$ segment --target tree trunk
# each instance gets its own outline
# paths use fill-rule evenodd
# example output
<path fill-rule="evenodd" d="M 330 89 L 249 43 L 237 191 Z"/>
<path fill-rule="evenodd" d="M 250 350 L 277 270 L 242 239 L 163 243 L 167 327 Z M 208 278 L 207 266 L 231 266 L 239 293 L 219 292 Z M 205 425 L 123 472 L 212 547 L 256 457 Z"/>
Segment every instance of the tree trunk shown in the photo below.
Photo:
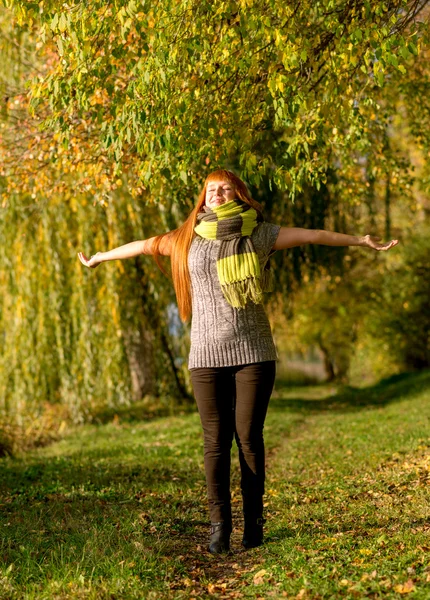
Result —
<path fill-rule="evenodd" d="M 136 258 L 135 263 L 136 272 L 141 290 L 141 298 L 142 306 L 145 306 L 145 313 L 151 315 L 153 331 L 157 332 L 161 339 L 162 347 L 168 358 L 168 360 L 175 383 L 180 396 L 185 399 L 192 400 L 193 396 L 188 393 L 183 377 L 178 368 L 176 367 L 174 357 L 172 353 L 166 332 L 167 327 L 163 323 L 160 317 L 159 308 L 158 304 L 153 301 L 151 294 L 148 288 L 147 280 L 145 276 L 141 265 Z"/>
<path fill-rule="evenodd" d="M 146 395 L 150 395 L 155 393 L 155 382 L 156 376 L 153 358 L 153 333 L 141 325 L 137 328 L 129 329 L 123 332 L 124 345 L 129 365 L 132 387 L 132 395 L 135 402 L 139 401 Z"/>
<path fill-rule="evenodd" d="M 327 376 L 327 382 L 331 382 L 335 380 L 335 375 L 334 366 L 328 351 L 323 345 L 320 340 L 318 345 L 322 352 L 323 353 L 324 365 Z"/>
<path fill-rule="evenodd" d="M 391 213 L 390 209 L 391 199 L 390 174 L 387 174 L 385 189 L 385 235 L 387 242 L 391 236 Z"/>

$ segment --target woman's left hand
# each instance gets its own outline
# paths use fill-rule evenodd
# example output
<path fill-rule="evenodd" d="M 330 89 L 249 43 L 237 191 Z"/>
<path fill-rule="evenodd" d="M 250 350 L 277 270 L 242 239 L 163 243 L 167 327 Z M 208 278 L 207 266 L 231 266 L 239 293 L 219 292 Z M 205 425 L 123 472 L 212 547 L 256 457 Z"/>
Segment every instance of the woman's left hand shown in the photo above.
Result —
<path fill-rule="evenodd" d="M 381 237 L 368 235 L 362 237 L 363 241 L 362 245 L 365 247 L 368 247 L 378 251 L 384 251 L 388 250 L 399 243 L 399 240 L 392 240 L 386 243 L 380 243 Z"/>

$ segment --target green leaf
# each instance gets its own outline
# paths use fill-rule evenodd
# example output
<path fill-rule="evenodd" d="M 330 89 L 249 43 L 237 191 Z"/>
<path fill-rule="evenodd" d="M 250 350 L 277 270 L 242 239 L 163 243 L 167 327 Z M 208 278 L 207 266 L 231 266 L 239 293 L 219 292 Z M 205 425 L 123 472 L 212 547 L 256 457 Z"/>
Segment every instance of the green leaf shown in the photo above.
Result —
<path fill-rule="evenodd" d="M 398 66 L 398 61 L 397 57 L 393 54 L 387 56 L 388 59 L 391 64 L 396 67 Z"/>
<path fill-rule="evenodd" d="M 399 50 L 400 55 L 405 59 L 408 59 L 411 55 L 411 54 L 406 46 L 402 46 Z"/>
<path fill-rule="evenodd" d="M 416 45 L 412 42 L 411 41 L 408 45 L 408 50 L 409 48 L 410 52 L 416 56 L 418 55 L 418 49 Z"/>
<path fill-rule="evenodd" d="M 64 32 L 66 30 L 67 24 L 67 19 L 64 13 L 62 13 L 60 17 L 58 25 L 60 32 Z"/>
<path fill-rule="evenodd" d="M 55 30 L 57 27 L 59 19 L 59 15 L 56 12 L 51 22 L 50 26 L 51 30 Z"/>
<path fill-rule="evenodd" d="M 63 46 L 63 42 L 61 36 L 58 36 L 56 40 L 58 51 L 60 56 L 63 56 L 64 51 Z"/>

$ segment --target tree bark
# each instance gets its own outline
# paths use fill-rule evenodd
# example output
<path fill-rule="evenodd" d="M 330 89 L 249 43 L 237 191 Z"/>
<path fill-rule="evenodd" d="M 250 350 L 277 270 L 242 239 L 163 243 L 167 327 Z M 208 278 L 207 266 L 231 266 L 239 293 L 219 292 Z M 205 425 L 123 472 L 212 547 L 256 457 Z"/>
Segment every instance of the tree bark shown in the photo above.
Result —
<path fill-rule="evenodd" d="M 133 401 L 138 402 L 146 395 L 151 395 L 155 393 L 155 384 L 156 378 L 155 367 L 153 359 L 153 333 L 149 330 L 141 325 L 137 329 L 133 328 L 123 332 L 124 344 L 129 366 L 131 379 Z"/>
<path fill-rule="evenodd" d="M 188 392 L 182 375 L 177 367 L 171 350 L 166 331 L 167 327 L 163 323 L 159 313 L 159 306 L 153 300 L 149 291 L 146 279 L 142 267 L 137 258 L 135 264 L 136 272 L 141 290 L 141 298 L 142 306 L 145 306 L 145 313 L 152 315 L 152 326 L 153 332 L 157 332 L 161 339 L 161 345 L 168 358 L 168 360 L 175 383 L 180 396 L 185 399 L 192 400 L 192 396 Z M 151 352 L 146 358 L 151 357 Z"/>
<path fill-rule="evenodd" d="M 323 354 L 324 364 L 325 369 L 327 376 L 327 381 L 330 382 L 334 381 L 336 376 L 335 375 L 334 366 L 329 354 L 328 350 L 324 347 L 321 341 L 318 344 Z"/>
<path fill-rule="evenodd" d="M 390 176 L 388 173 L 385 184 L 385 236 L 388 241 L 391 236 L 391 209 L 390 211 L 391 205 L 391 195 Z"/>

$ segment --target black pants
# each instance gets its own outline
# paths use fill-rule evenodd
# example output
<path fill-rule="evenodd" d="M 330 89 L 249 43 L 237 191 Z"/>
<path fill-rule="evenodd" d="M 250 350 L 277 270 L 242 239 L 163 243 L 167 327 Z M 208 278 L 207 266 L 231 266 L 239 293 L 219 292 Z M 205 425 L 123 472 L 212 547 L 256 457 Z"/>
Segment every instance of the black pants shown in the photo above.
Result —
<path fill-rule="evenodd" d="M 265 464 L 263 430 L 268 404 L 273 388 L 276 371 L 276 361 L 267 361 L 230 367 L 198 368 L 189 370 L 204 433 L 204 458 L 211 522 L 231 522 L 230 487 L 230 457 L 233 435 L 238 446 L 241 471 L 241 488 L 243 499 L 245 516 L 262 516 L 265 473 Z"/>

